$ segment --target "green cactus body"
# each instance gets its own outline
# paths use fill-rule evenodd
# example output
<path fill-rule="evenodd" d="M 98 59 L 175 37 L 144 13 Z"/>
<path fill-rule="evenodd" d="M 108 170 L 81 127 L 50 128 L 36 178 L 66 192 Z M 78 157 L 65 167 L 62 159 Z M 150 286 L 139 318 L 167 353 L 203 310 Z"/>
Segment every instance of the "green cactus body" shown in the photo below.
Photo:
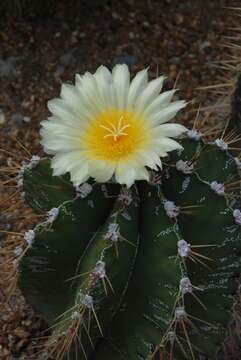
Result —
<path fill-rule="evenodd" d="M 19 283 L 28 301 L 48 322 L 53 330 L 47 342 L 48 353 L 45 357 L 61 359 L 69 352 L 69 359 L 120 360 L 153 359 L 161 353 L 163 359 L 194 359 L 199 352 L 213 359 L 221 348 L 232 319 L 232 310 L 238 285 L 237 279 L 240 274 L 241 231 L 233 213 L 238 207 L 239 196 L 237 190 L 239 178 L 235 159 L 217 143 L 209 144 L 189 139 L 183 139 L 184 151 L 174 152 L 161 173 L 154 173 L 150 183 L 139 182 L 129 190 L 114 183 L 98 184 L 93 182 L 87 186 L 91 191 L 76 196 L 76 192 L 67 178 L 53 177 L 47 160 L 43 160 L 33 169 L 26 170 L 24 174 L 24 189 L 26 201 L 37 211 L 47 211 L 58 207 L 58 215 L 55 221 L 42 223 L 35 228 L 35 238 L 21 261 Z"/>

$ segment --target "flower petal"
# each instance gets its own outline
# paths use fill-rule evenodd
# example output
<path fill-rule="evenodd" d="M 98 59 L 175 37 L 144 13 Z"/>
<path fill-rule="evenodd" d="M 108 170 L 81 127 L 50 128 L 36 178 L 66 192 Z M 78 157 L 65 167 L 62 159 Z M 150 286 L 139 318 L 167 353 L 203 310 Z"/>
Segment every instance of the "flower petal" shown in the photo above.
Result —
<path fill-rule="evenodd" d="M 148 117 L 159 112 L 160 110 L 169 105 L 170 102 L 177 89 L 175 89 L 168 91 L 164 92 L 155 98 L 153 102 L 145 109 L 143 113 L 143 117 Z"/>
<path fill-rule="evenodd" d="M 180 124 L 176 124 L 173 123 L 169 124 L 164 124 L 156 127 L 152 129 L 153 135 L 160 138 L 161 137 L 179 137 L 179 136 L 187 131 L 187 128 L 184 126 Z"/>
<path fill-rule="evenodd" d="M 137 98 L 135 105 L 135 109 L 137 113 L 138 114 L 142 114 L 145 109 L 145 108 L 151 104 L 158 95 L 160 92 L 163 85 L 163 83 L 166 78 L 167 77 L 162 76 L 158 78 L 149 82 L 145 89 L 142 92 Z"/>
<path fill-rule="evenodd" d="M 172 119 L 177 113 L 180 110 L 186 106 L 186 102 L 182 100 L 178 101 L 173 102 L 159 112 L 150 116 L 150 121 L 152 125 L 153 126 L 164 123 Z"/>
<path fill-rule="evenodd" d="M 133 106 L 135 103 L 137 98 L 141 93 L 146 86 L 147 85 L 148 77 L 147 69 L 144 69 L 136 74 L 136 75 L 131 82 L 129 90 L 127 105 L 129 107 L 133 107 Z"/>
<path fill-rule="evenodd" d="M 117 65 L 114 67 L 112 72 L 113 80 L 114 87 L 116 99 L 116 105 L 118 109 L 125 109 L 127 104 L 127 98 L 129 90 L 130 82 L 130 75 L 129 70 L 126 64 L 121 64 L 123 65 Z"/>

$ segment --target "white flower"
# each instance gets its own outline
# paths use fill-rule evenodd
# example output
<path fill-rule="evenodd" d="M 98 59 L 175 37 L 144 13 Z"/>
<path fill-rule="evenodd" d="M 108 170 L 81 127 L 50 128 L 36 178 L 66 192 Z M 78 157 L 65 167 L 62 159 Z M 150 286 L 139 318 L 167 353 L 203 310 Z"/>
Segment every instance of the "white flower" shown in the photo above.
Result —
<path fill-rule="evenodd" d="M 121 184 L 125 184 L 129 187 L 137 180 L 142 179 L 149 180 L 149 174 L 147 168 L 158 170 L 162 164 L 160 158 L 166 156 L 168 152 L 183 147 L 172 139 L 179 136 L 186 131 L 185 127 L 179 124 L 164 124 L 175 116 L 179 110 L 186 106 L 186 101 L 178 101 L 170 102 L 176 90 L 167 91 L 160 94 L 165 77 L 162 76 L 148 82 L 147 70 L 139 71 L 131 82 L 130 75 L 127 65 L 116 65 L 111 73 L 105 66 L 100 66 L 94 74 L 86 73 L 82 76 L 76 75 L 75 85 L 63 84 L 61 90 L 60 99 L 54 99 L 48 102 L 49 109 L 53 115 L 47 120 L 42 122 L 42 144 L 46 152 L 54 155 L 51 165 L 54 171 L 54 175 L 61 175 L 70 171 L 71 180 L 76 187 L 91 177 L 100 182 L 106 182 L 114 176 L 116 181 Z"/>

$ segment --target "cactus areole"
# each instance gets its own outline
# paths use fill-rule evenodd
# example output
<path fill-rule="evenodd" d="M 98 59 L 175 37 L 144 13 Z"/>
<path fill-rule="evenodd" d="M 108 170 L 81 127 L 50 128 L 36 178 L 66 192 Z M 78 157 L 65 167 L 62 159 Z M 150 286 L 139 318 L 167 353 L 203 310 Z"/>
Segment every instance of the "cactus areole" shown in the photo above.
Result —
<path fill-rule="evenodd" d="M 146 70 L 139 72 L 131 82 L 127 66 L 117 66 L 111 74 L 105 67 L 99 68 L 94 75 L 88 73 L 81 77 L 77 75 L 76 86 L 62 86 L 61 100 L 54 100 L 49 106 L 53 116 L 42 124 L 42 142 L 46 152 L 55 156 L 51 159 L 43 159 L 33 166 L 25 166 L 21 173 L 25 201 L 37 212 L 46 212 L 46 220 L 31 229 L 26 229 L 25 237 L 27 249 L 20 263 L 19 284 L 27 300 L 49 323 L 51 333 L 45 343 L 42 355 L 43 359 L 116 360 L 167 359 L 195 359 L 201 353 L 214 360 L 222 347 L 232 320 L 232 310 L 238 285 L 237 280 L 240 274 L 240 256 L 241 244 L 239 190 L 240 179 L 236 161 L 220 140 L 209 143 L 203 141 L 202 134 L 193 129 L 185 133 L 186 128 L 177 124 L 162 124 L 174 116 L 186 103 L 178 101 L 170 103 L 174 90 L 160 94 L 163 81 L 162 77 L 148 83 Z M 169 138 L 181 136 L 177 142 Z"/>

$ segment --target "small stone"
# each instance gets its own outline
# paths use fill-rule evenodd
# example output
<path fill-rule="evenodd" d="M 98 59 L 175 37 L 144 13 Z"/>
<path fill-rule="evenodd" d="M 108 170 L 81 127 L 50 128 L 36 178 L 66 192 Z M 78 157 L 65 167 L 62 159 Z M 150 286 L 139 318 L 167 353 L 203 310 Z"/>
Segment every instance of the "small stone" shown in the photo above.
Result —
<path fill-rule="evenodd" d="M 193 288 L 190 280 L 188 277 L 185 277 L 180 280 L 179 288 L 181 292 L 183 295 L 187 293 L 192 293 Z"/>
<path fill-rule="evenodd" d="M 119 64 L 125 64 L 129 66 L 132 66 L 136 64 L 137 62 L 137 57 L 135 55 L 129 54 L 125 52 L 123 52 L 123 53 L 115 57 L 112 62 L 113 66 Z"/>
<path fill-rule="evenodd" d="M 62 55 L 59 60 L 60 64 L 64 67 L 66 67 L 70 65 L 71 65 L 72 61 L 73 63 L 74 58 L 72 54 L 73 53 L 68 53 L 63 55 Z"/>
<path fill-rule="evenodd" d="M 27 338 L 29 335 L 29 333 L 25 331 L 25 330 L 20 327 L 18 327 L 14 329 L 14 334 L 21 339 Z"/>
<path fill-rule="evenodd" d="M 129 38 L 131 39 L 135 39 L 135 34 L 133 32 L 129 32 Z"/>
<path fill-rule="evenodd" d="M 211 182 L 210 186 L 213 191 L 217 194 L 221 196 L 225 195 L 225 187 L 223 183 L 219 183 L 216 181 L 212 181 L 214 182 Z"/>
<path fill-rule="evenodd" d="M 184 20 L 184 16 L 183 15 L 179 13 L 179 14 L 176 15 L 176 24 L 179 25 L 183 24 Z"/>
<path fill-rule="evenodd" d="M 4 113 L 2 109 L 0 109 L 0 125 L 3 125 L 4 124 L 6 119 L 5 120 L 5 116 Z"/>
<path fill-rule="evenodd" d="M 241 211 L 239 209 L 235 209 L 233 212 L 233 216 L 235 220 L 235 223 L 239 225 L 241 225 Z"/>
<path fill-rule="evenodd" d="M 180 257 L 188 257 L 191 251 L 191 245 L 186 242 L 186 241 L 182 239 L 183 240 L 179 240 L 177 244 L 178 249 L 178 253 Z"/>
<path fill-rule="evenodd" d="M 190 174 L 192 173 L 194 169 L 194 165 L 188 161 L 187 161 L 180 160 L 176 162 L 176 168 L 179 172 L 180 171 L 185 174 Z"/>
<path fill-rule="evenodd" d="M 4 60 L 2 59 L 0 59 L 0 77 L 11 77 L 15 76 L 17 72 L 16 70 L 16 66 L 17 58 L 13 56 L 11 56 Z"/>
<path fill-rule="evenodd" d="M 199 47 L 202 52 L 204 50 L 211 47 L 211 45 L 210 41 L 206 41 L 208 40 L 204 41 L 201 43 L 200 43 Z"/>
<path fill-rule="evenodd" d="M 82 300 L 82 304 L 86 307 L 90 309 L 93 307 L 93 297 L 89 295 L 86 294 L 86 296 L 85 294 Z"/>

